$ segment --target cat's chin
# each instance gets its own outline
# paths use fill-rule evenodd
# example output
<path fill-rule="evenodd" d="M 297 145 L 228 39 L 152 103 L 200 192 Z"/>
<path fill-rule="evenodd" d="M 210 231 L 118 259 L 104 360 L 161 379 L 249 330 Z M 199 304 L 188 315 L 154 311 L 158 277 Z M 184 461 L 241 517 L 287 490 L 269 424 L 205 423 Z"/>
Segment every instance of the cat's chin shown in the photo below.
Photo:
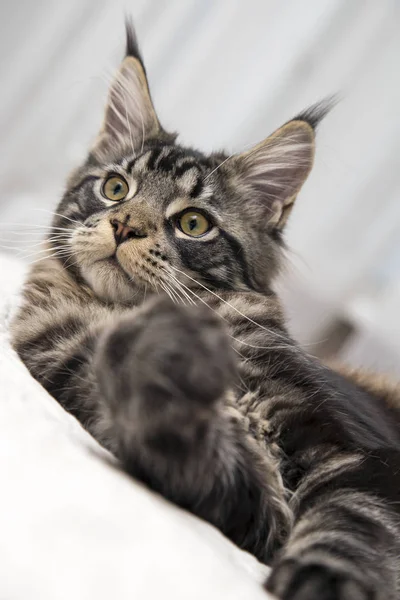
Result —
<path fill-rule="evenodd" d="M 108 258 L 80 268 L 82 276 L 90 287 L 99 298 L 108 302 L 112 302 L 137 305 L 143 292 L 142 287 L 139 283 L 134 282 L 122 269 L 114 258 Z"/>

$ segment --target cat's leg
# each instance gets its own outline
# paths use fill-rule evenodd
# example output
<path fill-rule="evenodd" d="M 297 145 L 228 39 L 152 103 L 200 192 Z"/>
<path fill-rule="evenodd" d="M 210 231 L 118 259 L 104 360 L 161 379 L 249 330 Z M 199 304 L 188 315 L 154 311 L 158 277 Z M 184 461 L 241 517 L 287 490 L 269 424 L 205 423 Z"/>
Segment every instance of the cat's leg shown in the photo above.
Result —
<path fill-rule="evenodd" d="M 213 523 L 241 547 L 247 549 L 264 561 L 268 559 L 268 540 L 276 540 L 288 529 L 290 516 L 276 472 L 254 441 L 245 432 L 240 421 L 231 415 L 226 401 L 235 380 L 235 357 L 219 320 L 206 308 L 177 306 L 166 300 L 160 299 L 143 308 L 134 318 L 127 316 L 105 332 L 100 341 L 95 360 L 95 368 L 100 394 L 104 404 L 103 425 L 117 442 L 116 452 L 126 470 L 174 502 Z"/>
<path fill-rule="evenodd" d="M 304 493 L 300 505 L 300 515 L 286 546 L 274 564 L 272 572 L 265 587 L 282 600 L 397 600 L 400 596 L 399 582 L 400 572 L 400 536 L 398 506 L 378 497 L 378 490 L 382 491 L 382 482 L 386 481 L 386 487 L 400 485 L 399 469 L 400 455 L 396 452 L 385 452 L 380 456 L 378 452 L 372 457 L 360 457 L 358 463 L 356 457 L 346 459 L 337 457 L 332 460 L 333 471 L 341 471 L 339 475 L 328 477 L 321 475 L 310 482 L 309 491 Z M 366 492 L 365 487 L 370 487 L 371 491 Z"/>
<path fill-rule="evenodd" d="M 239 545 L 266 561 L 275 545 L 282 541 L 290 528 L 291 517 L 277 465 L 246 432 L 240 417 L 231 413 L 228 396 L 234 382 L 234 362 L 228 339 L 221 328 L 221 321 L 205 308 L 177 306 L 161 298 L 140 309 L 113 309 L 78 291 L 67 282 L 57 296 L 52 293 L 46 270 L 41 280 L 35 279 L 27 287 L 26 300 L 12 326 L 13 345 L 33 376 L 106 447 L 119 456 L 126 469 L 172 500 L 215 524 Z"/>

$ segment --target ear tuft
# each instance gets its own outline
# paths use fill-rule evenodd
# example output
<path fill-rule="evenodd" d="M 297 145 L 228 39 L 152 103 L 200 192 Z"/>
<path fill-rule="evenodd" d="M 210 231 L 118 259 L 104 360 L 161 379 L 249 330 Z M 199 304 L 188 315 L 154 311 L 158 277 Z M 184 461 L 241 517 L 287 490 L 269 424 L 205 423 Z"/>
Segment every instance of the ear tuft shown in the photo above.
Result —
<path fill-rule="evenodd" d="M 131 148 L 134 154 L 139 153 L 147 139 L 160 136 L 166 139 L 175 139 L 162 129 L 152 102 L 145 69 L 132 22 L 127 18 L 126 23 L 126 55 L 110 87 L 108 99 L 102 128 L 94 146 L 93 151 L 100 159 L 104 158 L 116 148 Z"/>
<path fill-rule="evenodd" d="M 144 71 L 145 71 L 142 56 L 140 51 L 136 33 L 135 28 L 133 22 L 131 18 L 127 16 L 125 19 L 126 41 L 126 49 L 125 56 L 127 57 L 129 56 L 138 60 L 141 64 Z"/>
<path fill-rule="evenodd" d="M 308 123 L 315 131 L 321 122 L 327 115 L 336 105 L 338 101 L 338 95 L 333 95 L 328 97 L 321 101 L 316 103 L 296 116 L 293 120 L 299 120 Z"/>

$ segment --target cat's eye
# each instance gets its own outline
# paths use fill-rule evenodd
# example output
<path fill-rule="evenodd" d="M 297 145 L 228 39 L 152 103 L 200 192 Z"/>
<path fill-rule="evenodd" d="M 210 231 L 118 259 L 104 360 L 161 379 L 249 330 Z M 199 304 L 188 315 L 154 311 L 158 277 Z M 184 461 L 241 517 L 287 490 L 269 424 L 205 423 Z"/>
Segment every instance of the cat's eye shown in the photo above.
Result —
<path fill-rule="evenodd" d="M 194 210 L 187 210 L 178 218 L 177 223 L 180 230 L 187 235 L 193 237 L 201 237 L 210 230 L 211 224 L 205 216 L 201 213 Z"/>
<path fill-rule="evenodd" d="M 106 180 L 103 185 L 102 190 L 103 195 L 108 199 L 112 201 L 120 201 L 124 199 L 127 195 L 129 190 L 128 184 L 126 182 L 121 176 L 113 175 Z"/>

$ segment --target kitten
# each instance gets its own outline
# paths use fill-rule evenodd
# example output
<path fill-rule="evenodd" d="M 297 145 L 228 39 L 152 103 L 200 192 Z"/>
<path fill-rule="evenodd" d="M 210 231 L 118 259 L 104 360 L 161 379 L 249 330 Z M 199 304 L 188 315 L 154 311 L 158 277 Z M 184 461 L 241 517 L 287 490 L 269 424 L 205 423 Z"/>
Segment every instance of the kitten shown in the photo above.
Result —
<path fill-rule="evenodd" d="M 53 228 L 47 242 L 51 257 L 34 265 L 25 285 L 23 304 L 12 326 L 14 346 L 34 377 L 106 447 L 118 457 L 125 470 L 174 502 L 214 524 L 238 545 L 273 567 L 265 587 L 282 599 L 393 600 L 399 596 L 400 530 L 400 422 L 398 410 L 361 385 L 325 367 L 304 352 L 289 335 L 280 303 L 270 286 L 280 267 L 284 247 L 282 231 L 295 199 L 313 164 L 315 128 L 327 110 L 321 105 L 294 118 L 253 149 L 231 157 L 220 154 L 208 155 L 176 144 L 176 136 L 164 131 L 156 115 L 133 29 L 127 25 L 127 53 L 110 91 L 103 126 L 84 164 L 72 174 L 53 220 Z"/>

